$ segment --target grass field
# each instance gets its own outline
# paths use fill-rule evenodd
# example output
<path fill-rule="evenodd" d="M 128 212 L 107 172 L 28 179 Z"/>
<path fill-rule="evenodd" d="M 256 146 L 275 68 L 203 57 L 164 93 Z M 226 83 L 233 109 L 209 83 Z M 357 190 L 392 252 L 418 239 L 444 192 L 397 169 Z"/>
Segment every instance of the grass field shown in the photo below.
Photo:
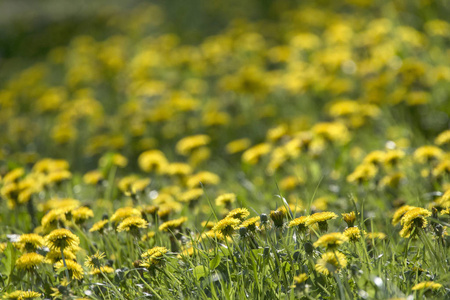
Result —
<path fill-rule="evenodd" d="M 6 299 L 450 299 L 449 235 L 450 195 L 450 4 L 446 1 L 382 1 L 360 0 L 303 2 L 297 1 L 172 1 L 166 3 L 137 1 L 86 1 L 74 2 L 45 0 L 40 4 L 6 0 L 0 7 L 0 296 Z"/>

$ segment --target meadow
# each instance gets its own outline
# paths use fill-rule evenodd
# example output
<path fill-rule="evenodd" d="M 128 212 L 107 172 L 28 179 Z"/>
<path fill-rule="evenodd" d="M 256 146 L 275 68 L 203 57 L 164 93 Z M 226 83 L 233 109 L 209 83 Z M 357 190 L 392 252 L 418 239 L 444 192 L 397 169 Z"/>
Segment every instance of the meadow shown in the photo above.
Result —
<path fill-rule="evenodd" d="M 28 12 L 21 1 L 6 1 L 0 12 L 0 103 L 0 297 L 8 299 L 450 299 L 450 215 L 450 4 L 446 1 L 407 0 L 384 1 L 360 0 L 303 2 L 299 1 L 175 1 L 168 3 L 137 1 L 101 1 L 84 5 L 75 11 L 69 1 L 46 0 Z"/>

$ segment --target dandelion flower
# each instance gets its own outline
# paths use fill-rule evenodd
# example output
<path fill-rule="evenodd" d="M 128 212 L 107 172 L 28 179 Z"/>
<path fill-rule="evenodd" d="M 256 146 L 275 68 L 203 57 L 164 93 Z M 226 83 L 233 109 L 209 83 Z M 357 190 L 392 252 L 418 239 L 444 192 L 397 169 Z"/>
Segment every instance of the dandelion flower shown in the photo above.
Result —
<path fill-rule="evenodd" d="M 24 291 L 19 290 L 9 293 L 5 293 L 7 294 L 3 295 L 3 299 L 13 300 L 17 300 L 32 299 L 37 298 L 42 296 L 42 294 L 37 292 L 31 291 Z"/>
<path fill-rule="evenodd" d="M 127 231 L 132 231 L 134 232 L 140 228 L 146 228 L 148 224 L 145 220 L 140 217 L 132 216 L 125 219 L 118 225 L 117 230 L 118 232 Z"/>
<path fill-rule="evenodd" d="M 337 247 L 346 242 L 349 240 L 347 236 L 339 232 L 336 232 L 332 233 L 326 234 L 322 236 L 314 243 L 314 247 L 324 247 L 330 250 L 336 249 Z"/>
<path fill-rule="evenodd" d="M 213 228 L 213 231 L 221 233 L 224 236 L 228 236 L 232 235 L 234 231 L 241 222 L 239 219 L 228 218 L 224 218 L 218 222 L 217 223 Z"/>
<path fill-rule="evenodd" d="M 98 232 L 102 233 L 105 228 L 105 226 L 110 222 L 107 220 L 101 220 L 93 224 L 93 225 L 89 231 L 90 232 Z"/>
<path fill-rule="evenodd" d="M 61 251 L 57 250 L 50 250 L 46 255 L 46 262 L 54 264 L 55 263 L 62 259 Z M 64 258 L 67 259 L 74 260 L 76 259 L 75 250 L 73 249 L 65 249 L 63 250 Z"/>
<path fill-rule="evenodd" d="M 432 213 L 428 210 L 423 208 L 417 207 L 405 213 L 400 222 L 403 227 L 400 232 L 400 236 L 405 238 L 409 238 L 415 231 L 415 229 L 422 229 L 426 227 L 428 223 L 425 218 L 431 216 Z"/>
<path fill-rule="evenodd" d="M 98 269 L 100 268 L 102 263 L 102 259 L 106 257 L 105 253 L 103 252 L 97 251 L 95 254 L 87 257 L 84 265 L 92 269 Z"/>
<path fill-rule="evenodd" d="M 356 219 L 356 215 L 354 211 L 347 213 L 343 213 L 342 216 L 345 222 L 347 223 L 348 227 L 353 227 Z"/>
<path fill-rule="evenodd" d="M 424 163 L 429 162 L 434 159 L 438 159 L 442 157 L 444 155 L 444 151 L 438 147 L 434 146 L 424 146 L 417 148 L 413 155 L 415 160 L 420 163 Z"/>
<path fill-rule="evenodd" d="M 79 224 L 82 223 L 88 219 L 94 217 L 94 213 L 90 208 L 86 207 L 81 207 L 72 211 L 72 216 L 75 222 L 75 223 Z"/>
<path fill-rule="evenodd" d="M 432 281 L 423 281 L 425 282 L 421 282 L 413 286 L 412 290 L 415 291 L 420 290 L 424 290 L 428 289 L 435 290 L 442 288 L 442 284 L 436 283 Z"/>
<path fill-rule="evenodd" d="M 339 216 L 333 212 L 320 212 L 316 213 L 313 213 L 315 214 L 309 216 L 307 221 L 305 223 L 306 226 L 310 226 L 317 223 L 319 225 L 319 229 L 323 231 L 327 231 L 328 227 L 327 221 L 332 220 L 330 219 L 335 219 Z"/>
<path fill-rule="evenodd" d="M 182 138 L 176 145 L 176 150 L 179 154 L 187 156 L 194 149 L 203 146 L 207 145 L 210 141 L 210 137 L 206 135 L 193 135 L 195 136 L 190 136 Z"/>
<path fill-rule="evenodd" d="M 306 223 L 308 219 L 308 217 L 306 216 L 301 216 L 289 222 L 288 227 L 295 227 L 301 232 L 305 232 L 307 228 Z"/>
<path fill-rule="evenodd" d="M 228 218 L 237 219 L 241 221 L 242 221 L 250 215 L 249 211 L 245 208 L 236 208 L 228 213 L 225 218 Z"/>
<path fill-rule="evenodd" d="M 116 210 L 114 214 L 111 216 L 110 221 L 116 223 L 117 223 L 129 217 L 135 216 L 133 217 L 139 217 L 141 216 L 141 212 L 138 209 L 130 207 L 124 207 Z"/>
<path fill-rule="evenodd" d="M 358 240 L 361 236 L 361 232 L 359 228 L 357 227 L 350 227 L 346 229 L 343 234 L 352 242 L 354 242 Z"/>
<path fill-rule="evenodd" d="M 55 230 L 54 230 L 49 234 L 45 237 L 46 244 L 50 249 L 55 250 L 63 250 L 67 248 L 72 248 L 78 246 L 80 242 L 78 237 L 70 231 L 66 229 L 57 229 Z"/>
<path fill-rule="evenodd" d="M 181 229 L 181 226 L 187 221 L 187 217 L 182 217 L 180 218 L 168 221 L 165 222 L 160 225 L 159 228 L 160 231 L 173 232 L 173 231 Z"/>
<path fill-rule="evenodd" d="M 160 263 L 164 257 L 164 255 L 168 252 L 168 248 L 162 247 L 157 246 L 159 247 L 154 247 L 150 249 L 143 253 L 142 253 L 141 257 L 145 259 L 145 261 L 140 265 L 147 268 L 156 265 Z"/>
<path fill-rule="evenodd" d="M 103 174 L 98 170 L 94 170 L 86 173 L 83 177 L 83 182 L 89 185 L 96 185 L 103 180 L 104 180 Z"/>
<path fill-rule="evenodd" d="M 16 265 L 18 269 L 27 270 L 31 270 L 37 268 L 37 266 L 43 263 L 45 258 L 41 255 L 36 253 L 26 253 L 19 257 L 16 261 Z"/>
<path fill-rule="evenodd" d="M 413 206 L 405 205 L 396 210 L 393 216 L 392 223 L 394 226 L 398 224 L 406 212 L 407 212 L 415 208 L 417 208 Z"/>
<path fill-rule="evenodd" d="M 233 140 L 227 144 L 225 149 L 228 154 L 234 154 L 245 150 L 249 148 L 247 147 L 250 147 L 251 143 L 250 139 L 246 138 L 242 138 L 242 139 Z"/>
<path fill-rule="evenodd" d="M 315 269 L 319 272 L 325 275 L 333 274 L 342 268 L 345 268 L 347 265 L 347 260 L 344 254 L 343 254 L 339 252 L 327 252 L 322 255 L 322 256 L 317 262 L 316 266 L 315 264 Z"/>
<path fill-rule="evenodd" d="M 434 141 L 436 145 L 440 146 L 442 145 L 449 144 L 450 142 L 450 130 L 445 130 L 436 137 L 435 141 Z"/>
<path fill-rule="evenodd" d="M 19 249 L 24 252 L 33 252 L 37 250 L 37 248 L 41 247 L 43 246 L 45 242 L 43 237 L 37 234 L 24 234 L 20 236 L 18 241 L 17 244 Z"/>
<path fill-rule="evenodd" d="M 354 172 L 347 176 L 347 182 L 352 183 L 356 182 L 356 183 L 360 184 L 373 178 L 374 178 L 377 173 L 377 169 L 374 165 L 370 164 L 360 164 L 362 165 L 358 165 L 355 169 Z"/>
<path fill-rule="evenodd" d="M 366 239 L 378 239 L 382 240 L 386 238 L 386 234 L 385 234 L 381 232 L 370 232 L 365 234 Z"/>
<path fill-rule="evenodd" d="M 241 227 L 247 228 L 247 230 L 251 232 L 255 232 L 259 223 L 261 217 L 257 216 L 244 221 L 240 226 Z"/>
<path fill-rule="evenodd" d="M 211 172 L 206 171 L 202 171 L 202 172 L 197 173 L 190 176 L 187 181 L 186 184 L 189 188 L 193 188 L 200 185 L 200 183 L 203 185 L 217 185 L 220 181 L 220 177 L 217 175 Z"/>
<path fill-rule="evenodd" d="M 143 152 L 138 158 L 138 163 L 140 168 L 145 172 L 150 172 L 154 170 L 158 172 L 162 172 L 168 164 L 167 158 L 165 157 L 164 153 L 159 150 L 148 150 L 150 151 Z"/>
<path fill-rule="evenodd" d="M 274 211 L 271 211 L 270 213 L 270 217 L 274 223 L 276 228 L 277 227 L 279 228 L 283 227 L 284 223 L 284 218 L 286 217 L 287 213 L 286 208 L 282 207 L 281 207 Z"/>
<path fill-rule="evenodd" d="M 203 189 L 199 188 L 194 188 L 183 193 L 178 197 L 179 201 L 187 203 L 195 201 L 199 199 L 204 193 Z"/>
<path fill-rule="evenodd" d="M 103 273 L 104 274 L 109 274 L 114 273 L 115 270 L 112 267 L 108 266 L 101 266 L 100 268 L 96 268 L 89 272 L 90 275 L 99 275 Z"/>
<path fill-rule="evenodd" d="M 236 195 L 233 193 L 226 193 L 218 196 L 215 200 L 216 205 L 219 206 L 228 206 L 235 202 L 236 200 Z"/>
<path fill-rule="evenodd" d="M 300 284 L 305 282 L 309 277 L 306 273 L 302 273 L 302 274 L 297 275 L 299 276 L 294 276 L 294 283 L 296 284 Z"/>
<path fill-rule="evenodd" d="M 82 266 L 77 263 L 76 261 L 68 259 L 65 260 L 67 268 L 67 269 L 72 278 L 80 280 L 83 278 L 83 270 Z M 61 260 L 54 265 L 55 270 L 58 270 L 64 268 L 64 262 Z"/>

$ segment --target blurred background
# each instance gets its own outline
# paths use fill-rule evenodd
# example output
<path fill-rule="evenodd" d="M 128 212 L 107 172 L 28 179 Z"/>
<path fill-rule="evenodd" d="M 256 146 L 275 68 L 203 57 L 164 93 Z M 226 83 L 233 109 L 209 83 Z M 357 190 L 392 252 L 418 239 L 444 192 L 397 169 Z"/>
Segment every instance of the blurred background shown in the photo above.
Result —
<path fill-rule="evenodd" d="M 327 1 L 250 0 L 246 1 L 131 1 L 2 0 L 0 5 L 0 157 L 3 167 L 30 164 L 44 157 L 65 158 L 76 169 L 84 171 L 95 168 L 100 157 L 111 150 L 130 158 L 130 167 L 134 169 L 137 156 L 147 149 L 161 149 L 171 160 L 180 158 L 174 147 L 182 137 L 206 133 L 212 139 L 207 157 L 217 157 L 225 163 L 241 163 L 241 157 L 227 154 L 226 146 L 232 141 L 249 138 L 247 147 L 266 141 L 268 129 L 280 128 L 287 135 L 310 130 L 317 122 L 340 121 L 351 130 L 362 132 L 351 144 L 377 148 L 387 140 L 373 141 L 372 134 L 387 134 L 387 139 L 420 144 L 448 127 L 449 99 L 449 1 L 377 1 L 365 0 Z"/>

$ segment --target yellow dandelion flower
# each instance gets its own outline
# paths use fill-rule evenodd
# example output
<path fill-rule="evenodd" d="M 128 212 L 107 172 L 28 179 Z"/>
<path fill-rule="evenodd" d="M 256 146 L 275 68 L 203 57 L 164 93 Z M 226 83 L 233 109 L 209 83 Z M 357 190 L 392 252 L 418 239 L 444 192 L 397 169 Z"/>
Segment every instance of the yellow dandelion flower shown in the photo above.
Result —
<path fill-rule="evenodd" d="M 94 225 L 90 228 L 89 232 L 94 232 L 98 231 L 98 232 L 102 233 L 105 228 L 105 226 L 110 222 L 107 220 L 101 220 L 97 222 L 93 224 Z"/>
<path fill-rule="evenodd" d="M 246 229 L 250 232 L 255 232 L 259 224 L 260 218 L 258 215 L 257 217 L 253 217 L 249 219 L 244 221 L 240 226 L 241 227 L 248 228 Z"/>
<path fill-rule="evenodd" d="M 66 170 L 58 170 L 50 173 L 46 176 L 46 183 L 48 184 L 59 183 L 63 181 L 68 180 L 72 178 L 72 175 L 70 171 Z"/>
<path fill-rule="evenodd" d="M 393 216 L 392 223 L 394 226 L 398 224 L 406 212 L 407 212 L 415 208 L 417 208 L 413 206 L 405 205 L 396 210 Z"/>
<path fill-rule="evenodd" d="M 68 248 L 77 247 L 78 246 L 80 242 L 78 237 L 70 231 L 66 229 L 56 229 L 46 236 L 45 239 L 46 244 L 50 249 L 55 250 L 65 250 L 63 249 Z"/>
<path fill-rule="evenodd" d="M 341 269 L 346 267 L 347 265 L 347 260 L 344 254 L 336 251 L 334 252 L 328 252 L 324 253 L 315 266 L 315 269 L 319 272 L 325 275 L 333 274 L 337 272 Z"/>
<path fill-rule="evenodd" d="M 89 272 L 90 275 L 99 275 L 103 273 L 104 274 L 111 274 L 115 272 L 115 271 L 112 267 L 108 266 L 101 266 L 100 268 L 96 268 Z"/>
<path fill-rule="evenodd" d="M 126 196 L 131 196 L 142 192 L 150 185 L 151 181 L 151 179 L 149 178 L 141 178 L 143 179 L 138 179 L 135 181 L 131 183 L 128 190 L 123 191 Z"/>
<path fill-rule="evenodd" d="M 42 294 L 37 292 L 31 291 L 24 291 L 18 290 L 13 292 L 4 294 L 2 298 L 5 299 L 11 300 L 15 300 L 32 299 L 37 298 L 42 296 Z"/>
<path fill-rule="evenodd" d="M 182 225 L 187 221 L 187 217 L 183 217 L 173 220 L 167 221 L 163 223 L 159 226 L 159 230 L 162 231 L 168 232 L 172 232 L 176 230 L 180 230 Z"/>
<path fill-rule="evenodd" d="M 72 216 L 74 220 L 77 224 L 82 223 L 88 219 L 94 217 L 94 213 L 90 208 L 86 207 L 81 207 L 72 211 Z"/>
<path fill-rule="evenodd" d="M 314 247 L 324 247 L 330 250 L 336 249 L 337 247 L 346 242 L 349 240 L 347 236 L 339 232 L 336 232 L 332 233 L 326 234 L 322 236 L 314 243 Z"/>
<path fill-rule="evenodd" d="M 192 172 L 192 168 L 189 164 L 176 162 L 174 163 L 170 163 L 166 168 L 164 171 L 166 174 L 173 176 L 186 176 L 191 174 Z"/>
<path fill-rule="evenodd" d="M 128 159 L 122 155 L 117 153 L 116 153 L 112 155 L 111 159 L 111 163 L 116 166 L 123 168 L 124 167 L 128 164 Z"/>
<path fill-rule="evenodd" d="M 84 264 L 85 266 L 90 268 L 93 269 L 98 269 L 101 267 L 103 258 L 107 257 L 106 256 L 104 252 L 97 251 L 96 253 L 92 255 L 87 257 Z"/>
<path fill-rule="evenodd" d="M 246 138 L 242 138 L 242 139 L 233 140 L 226 145 L 225 149 L 228 154 L 233 154 L 244 151 L 250 147 L 251 143 L 250 139 Z"/>
<path fill-rule="evenodd" d="M 320 212 L 316 213 L 312 214 L 314 215 L 310 215 L 305 223 L 306 226 L 311 226 L 317 223 L 319 225 L 319 229 L 323 231 L 327 231 L 328 227 L 327 221 L 334 219 L 335 219 L 339 216 L 333 212 Z"/>
<path fill-rule="evenodd" d="M 129 192 L 131 189 L 132 184 L 138 180 L 139 180 L 139 177 L 136 175 L 130 175 L 120 179 L 117 185 L 118 185 L 119 190 L 124 193 L 127 192 Z"/>
<path fill-rule="evenodd" d="M 366 164 L 381 165 L 385 160 L 385 152 L 380 150 L 376 150 L 371 152 L 364 158 L 363 162 Z"/>
<path fill-rule="evenodd" d="M 434 141 L 436 145 L 441 146 L 450 143 L 450 130 L 445 130 L 436 137 L 435 141 Z"/>
<path fill-rule="evenodd" d="M 236 201 L 236 195 L 233 193 L 226 193 L 218 196 L 215 200 L 216 205 L 219 206 L 228 206 Z"/>
<path fill-rule="evenodd" d="M 190 176 L 187 180 L 186 184 L 189 188 L 193 188 L 200 185 L 200 183 L 203 185 L 217 185 L 220 181 L 220 177 L 217 175 L 211 172 L 206 171 L 202 171 L 202 172 L 197 173 Z"/>
<path fill-rule="evenodd" d="M 335 142 L 339 142 L 340 144 L 344 144 L 349 141 L 350 137 L 350 133 L 347 127 L 343 123 L 337 122 L 324 122 L 322 123 L 318 123 L 312 127 L 312 131 L 318 136 L 325 139 L 325 140 Z"/>
<path fill-rule="evenodd" d="M 153 237 L 154 239 L 155 233 L 154 231 L 151 231 L 145 234 L 141 237 L 141 241 L 147 241 L 152 239 Z"/>
<path fill-rule="evenodd" d="M 413 286 L 412 289 L 413 291 L 430 289 L 432 290 L 436 290 L 442 288 L 442 284 L 437 283 L 433 281 L 423 281 L 425 282 L 421 282 Z"/>
<path fill-rule="evenodd" d="M 25 270 L 31 270 L 36 268 L 41 264 L 44 262 L 44 258 L 42 255 L 35 253 L 31 252 L 33 253 L 26 253 L 20 256 L 16 261 L 16 265 L 18 269 Z"/>
<path fill-rule="evenodd" d="M 307 231 L 306 230 L 307 228 L 306 223 L 308 219 L 308 217 L 306 216 L 301 216 L 289 222 L 288 227 L 295 227 L 301 232 Z"/>
<path fill-rule="evenodd" d="M 438 159 L 442 157 L 444 155 L 444 151 L 441 149 L 435 146 L 424 146 L 417 148 L 413 155 L 415 160 L 420 163 L 424 163 L 429 162 L 434 159 Z"/>
<path fill-rule="evenodd" d="M 347 182 L 352 183 L 356 183 L 360 184 L 365 181 L 367 181 L 375 177 L 378 171 L 376 167 L 374 165 L 370 164 L 360 164 L 362 165 L 358 165 L 355 169 L 354 172 L 347 176 Z"/>
<path fill-rule="evenodd" d="M 405 152 L 399 149 L 394 149 L 386 152 L 384 158 L 384 164 L 388 166 L 393 166 L 397 165 L 400 160 L 405 156 Z"/>
<path fill-rule="evenodd" d="M 219 232 L 220 233 L 224 236 L 228 236 L 232 235 L 237 228 L 241 222 L 239 219 L 227 218 L 225 218 L 216 223 L 212 230 L 215 232 Z"/>
<path fill-rule="evenodd" d="M 428 210 L 423 208 L 417 207 L 405 213 L 400 222 L 403 227 L 400 232 L 400 236 L 404 238 L 408 238 L 414 233 L 416 229 L 422 229 L 426 227 L 428 223 L 425 218 L 431 216 L 432 213 Z"/>
<path fill-rule="evenodd" d="M 6 184 L 10 183 L 15 182 L 21 177 L 25 174 L 25 170 L 22 168 L 16 168 L 6 174 L 3 178 L 3 183 Z"/>
<path fill-rule="evenodd" d="M 287 211 L 285 207 L 281 207 L 274 211 L 271 211 L 270 213 L 270 217 L 274 223 L 276 227 L 280 228 L 283 227 L 284 223 L 284 218 L 286 217 L 287 213 Z"/>
<path fill-rule="evenodd" d="M 62 223 L 67 220 L 66 219 L 65 214 L 59 209 L 52 209 L 45 215 L 44 216 L 41 221 L 41 224 L 44 229 L 48 229 L 55 228 L 57 227 L 58 223 Z"/>
<path fill-rule="evenodd" d="M 250 214 L 250 212 L 245 208 L 237 208 L 229 212 L 228 213 L 225 218 L 228 218 L 237 219 L 241 221 L 242 221 L 247 218 Z"/>
<path fill-rule="evenodd" d="M 405 178 L 405 176 L 403 173 L 399 172 L 395 172 L 395 173 L 384 176 L 380 181 L 380 186 L 383 187 L 387 186 L 393 188 L 397 188 L 400 184 Z"/>
<path fill-rule="evenodd" d="M 345 222 L 347 223 L 348 227 L 353 227 L 356 219 L 356 215 L 354 211 L 347 213 L 342 213 L 342 216 Z"/>
<path fill-rule="evenodd" d="M 285 191 L 291 190 L 304 183 L 304 180 L 300 178 L 297 176 L 286 176 L 288 177 L 284 177 L 280 182 L 279 185 L 282 190 L 287 190 Z"/>
<path fill-rule="evenodd" d="M 164 256 L 168 251 L 168 249 L 164 247 L 160 247 L 158 246 L 150 249 L 141 254 L 141 257 L 145 259 L 140 265 L 143 267 L 147 267 L 147 268 L 160 264 L 163 260 Z"/>
<path fill-rule="evenodd" d="M 92 170 L 94 171 L 90 171 L 83 175 L 83 182 L 89 185 L 97 185 L 100 181 L 104 180 L 104 177 L 102 173 L 98 170 Z"/>
<path fill-rule="evenodd" d="M 117 230 L 118 232 L 127 231 L 135 231 L 139 229 L 140 228 L 146 228 L 148 224 L 145 220 L 140 217 L 134 216 L 132 216 L 125 219 L 118 225 Z"/>
<path fill-rule="evenodd" d="M 346 229 L 343 234 L 352 242 L 354 242 L 361 238 L 361 232 L 359 228 L 357 227 L 350 227 Z"/>
<path fill-rule="evenodd" d="M 139 217 L 141 216 L 141 212 L 138 209 L 130 207 L 124 207 L 116 210 L 112 216 L 111 215 L 110 221 L 114 223 L 117 223 L 129 217 L 135 216 L 133 217 Z"/>
<path fill-rule="evenodd" d="M 198 200 L 204 193 L 203 189 L 201 188 L 195 188 L 184 192 L 178 196 L 178 200 L 182 202 L 188 203 L 191 202 Z"/>
<path fill-rule="evenodd" d="M 294 283 L 296 284 L 300 284 L 306 281 L 309 277 L 306 273 L 302 273 L 302 274 L 297 275 L 299 276 L 294 276 Z"/>
<path fill-rule="evenodd" d="M 267 154 L 271 151 L 272 147 L 270 144 L 266 143 L 262 143 L 254 146 L 246 150 L 242 155 L 242 161 L 249 164 L 253 165 L 257 163 L 261 157 Z"/>
<path fill-rule="evenodd" d="M 203 135 L 197 135 L 185 137 L 178 141 L 176 145 L 176 150 L 179 154 L 187 156 L 194 149 L 209 144 L 210 140 L 210 137 L 202 134 Z"/>
<path fill-rule="evenodd" d="M 435 177 L 439 177 L 441 176 L 450 174 L 450 159 L 448 158 L 444 158 L 444 159 L 440 161 L 432 171 L 432 175 Z"/>
<path fill-rule="evenodd" d="M 201 227 L 203 228 L 212 229 L 216 224 L 216 222 L 210 221 L 204 221 L 201 223 Z"/>
<path fill-rule="evenodd" d="M 374 239 L 378 239 L 382 240 L 386 238 L 386 234 L 385 234 L 381 232 L 368 232 L 370 233 L 365 233 L 365 238 L 369 240 Z"/>
<path fill-rule="evenodd" d="M 77 263 L 76 261 L 68 259 L 65 260 L 67 268 L 67 269 L 72 279 L 73 278 L 79 280 L 83 279 L 84 273 L 82 266 Z M 61 260 L 54 265 L 55 270 L 59 270 L 63 268 L 64 268 L 64 262 Z"/>
<path fill-rule="evenodd" d="M 45 258 L 47 263 L 49 263 L 53 264 L 61 260 L 62 260 L 61 250 L 50 250 L 46 255 L 46 257 Z M 79 250 L 78 249 L 74 249 L 73 248 L 69 249 L 64 249 L 63 251 L 64 257 L 65 259 L 76 260 L 75 250 Z"/>
<path fill-rule="evenodd" d="M 19 249 L 23 252 L 33 252 L 37 250 L 37 248 L 38 248 L 43 246 L 45 242 L 43 237 L 37 234 L 24 234 L 19 237 L 19 239 L 17 243 Z"/>
<path fill-rule="evenodd" d="M 194 247 L 191 247 L 183 249 L 179 255 L 178 254 L 177 258 L 181 259 L 180 258 L 193 256 L 195 253 L 195 249 Z"/>
<path fill-rule="evenodd" d="M 167 158 L 165 157 L 164 153 L 159 150 L 150 150 L 142 153 L 138 158 L 138 164 L 141 169 L 145 172 L 153 172 L 151 171 L 161 172 L 165 169 L 168 164 Z"/>

